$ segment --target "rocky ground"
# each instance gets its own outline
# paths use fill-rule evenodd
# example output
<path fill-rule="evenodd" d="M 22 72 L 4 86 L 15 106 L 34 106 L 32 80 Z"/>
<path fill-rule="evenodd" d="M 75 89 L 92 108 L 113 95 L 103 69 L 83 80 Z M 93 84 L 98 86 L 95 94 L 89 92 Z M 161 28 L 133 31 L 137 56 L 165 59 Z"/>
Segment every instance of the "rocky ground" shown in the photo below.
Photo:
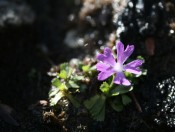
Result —
<path fill-rule="evenodd" d="M 78 0 L 53 1 L 45 0 L 32 1 L 28 0 L 0 0 L 0 41 L 1 45 L 0 52 L 0 111 L 0 131 L 67 131 L 120 131 L 125 132 L 132 131 L 136 132 L 145 131 L 160 131 L 158 132 L 172 131 L 175 127 L 175 108 L 174 104 L 175 100 L 175 61 L 174 57 L 175 41 L 175 34 L 174 36 L 175 25 L 174 21 L 175 5 L 174 1 L 170 0 L 127 0 L 103 0 L 99 1 L 91 0 L 85 0 L 82 2 Z M 106 120 L 103 122 L 95 122 L 89 117 L 76 115 L 77 110 L 66 113 L 58 113 L 59 119 L 52 113 L 53 108 L 49 107 L 48 100 L 48 93 L 50 89 L 50 84 L 51 78 L 47 74 L 51 67 L 75 57 L 83 58 L 85 55 L 94 53 L 96 48 L 103 48 L 103 46 L 107 46 L 111 47 L 114 43 L 116 38 L 121 40 L 126 44 L 131 43 L 135 45 L 136 49 L 135 55 L 142 55 L 146 61 L 143 67 L 148 69 L 148 75 L 140 83 L 134 91 L 134 93 L 142 109 L 141 113 L 137 111 L 137 107 L 133 103 L 126 107 L 123 112 L 117 113 L 109 109 L 106 114 Z M 70 109 L 73 109 L 70 104 Z"/>

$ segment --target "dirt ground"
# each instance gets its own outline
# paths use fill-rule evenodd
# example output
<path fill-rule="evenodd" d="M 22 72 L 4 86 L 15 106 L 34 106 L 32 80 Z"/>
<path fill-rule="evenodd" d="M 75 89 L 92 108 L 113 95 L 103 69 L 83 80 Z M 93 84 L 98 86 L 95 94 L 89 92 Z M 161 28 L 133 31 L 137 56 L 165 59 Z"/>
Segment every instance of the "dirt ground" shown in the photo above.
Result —
<path fill-rule="evenodd" d="M 92 49 L 98 48 L 103 45 L 109 45 L 109 38 L 112 33 L 117 32 L 121 33 L 117 37 L 125 43 L 134 43 L 137 49 L 135 55 L 141 55 L 145 57 L 146 62 L 143 67 L 148 69 L 148 75 L 138 84 L 137 88 L 134 92 L 142 108 L 143 112 L 139 113 L 133 103 L 126 107 L 123 112 L 117 113 L 109 109 L 106 112 L 106 120 L 103 122 L 95 122 L 89 117 L 77 117 L 73 115 L 68 117 L 66 128 L 70 131 L 119 131 L 126 132 L 130 131 L 139 132 L 154 131 L 165 132 L 172 131 L 175 127 L 175 104 L 174 106 L 175 96 L 175 51 L 174 21 L 175 3 L 170 0 L 143 1 L 135 0 L 129 0 L 130 4 L 125 4 L 122 0 L 117 9 L 121 9 L 116 11 L 113 4 L 110 0 L 102 0 L 101 3 L 95 4 L 90 0 L 84 0 L 84 3 L 79 3 L 79 0 L 52 1 L 46 0 L 31 1 L 29 0 L 23 1 L 17 0 L 15 1 L 5 0 L 0 3 L 2 10 L 0 14 L 0 93 L 0 131 L 5 132 L 24 131 L 28 132 L 49 131 L 63 131 L 65 130 L 60 123 L 43 119 L 43 111 L 48 112 L 52 109 L 47 105 L 48 101 L 48 93 L 50 89 L 51 79 L 47 74 L 51 67 L 58 64 L 69 60 L 76 57 L 82 58 L 85 54 L 93 54 Z M 7 18 L 9 9 L 16 11 L 14 17 Z M 81 46 L 81 41 L 74 41 L 83 39 L 83 43 L 90 44 L 85 48 Z M 87 7 L 92 3 L 94 4 L 94 11 Z M 25 14 L 20 12 L 22 9 L 26 9 Z M 116 18 L 118 22 L 113 22 Z M 141 6 L 145 8 L 136 8 Z M 126 27 L 123 30 L 122 26 Z"/>

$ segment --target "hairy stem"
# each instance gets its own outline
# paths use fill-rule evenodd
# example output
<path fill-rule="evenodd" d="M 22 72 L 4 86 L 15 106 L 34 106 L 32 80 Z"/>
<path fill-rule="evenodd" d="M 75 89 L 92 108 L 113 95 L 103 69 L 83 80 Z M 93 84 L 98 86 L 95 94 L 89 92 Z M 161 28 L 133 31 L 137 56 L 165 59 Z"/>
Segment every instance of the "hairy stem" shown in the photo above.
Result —
<path fill-rule="evenodd" d="M 112 87 L 114 83 L 113 84 L 114 80 L 114 75 L 112 75 L 112 79 L 110 84 L 110 88 L 112 88 Z"/>
<path fill-rule="evenodd" d="M 139 111 L 137 112 L 142 112 L 142 109 L 138 101 L 133 92 L 130 92 L 130 94 L 136 106 L 136 109 Z"/>

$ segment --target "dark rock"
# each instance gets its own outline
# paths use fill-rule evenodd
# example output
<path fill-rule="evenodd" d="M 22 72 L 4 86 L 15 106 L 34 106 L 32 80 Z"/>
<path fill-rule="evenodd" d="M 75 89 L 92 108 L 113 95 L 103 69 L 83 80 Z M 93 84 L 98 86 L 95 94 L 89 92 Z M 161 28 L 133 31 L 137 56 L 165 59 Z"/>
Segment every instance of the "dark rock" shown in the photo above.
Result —
<path fill-rule="evenodd" d="M 29 5 L 28 5 L 24 2 L 20 1 L 22 2 L 18 2 L 7 0 L 1 0 L 0 3 L 0 27 L 5 27 L 9 25 L 14 26 L 18 26 L 26 24 L 31 24 L 33 23 L 35 19 L 35 15 L 33 11 L 32 10 Z"/>

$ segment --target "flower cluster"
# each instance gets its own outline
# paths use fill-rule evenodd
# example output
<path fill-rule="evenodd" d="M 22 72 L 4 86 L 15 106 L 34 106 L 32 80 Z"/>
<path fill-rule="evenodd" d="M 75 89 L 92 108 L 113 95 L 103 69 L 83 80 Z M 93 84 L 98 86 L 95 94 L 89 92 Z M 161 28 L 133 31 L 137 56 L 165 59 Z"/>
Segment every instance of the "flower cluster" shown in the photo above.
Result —
<path fill-rule="evenodd" d="M 104 53 L 102 54 L 97 55 L 97 58 L 99 61 L 96 66 L 97 70 L 101 72 L 98 75 L 98 80 L 104 80 L 111 76 L 115 74 L 116 75 L 114 79 L 114 83 L 116 84 L 128 86 L 132 84 L 131 83 L 128 79 L 127 80 L 124 74 L 125 71 L 128 72 L 132 73 L 138 75 L 136 74 L 141 74 L 141 69 L 140 71 L 139 66 L 141 66 L 143 62 L 143 60 L 139 60 L 139 59 L 133 61 L 125 65 L 124 63 L 133 52 L 134 50 L 134 45 L 128 45 L 124 51 L 124 46 L 122 42 L 118 42 L 116 45 L 117 55 L 117 62 L 116 59 L 114 57 L 110 48 L 106 48 L 104 49 Z"/>

